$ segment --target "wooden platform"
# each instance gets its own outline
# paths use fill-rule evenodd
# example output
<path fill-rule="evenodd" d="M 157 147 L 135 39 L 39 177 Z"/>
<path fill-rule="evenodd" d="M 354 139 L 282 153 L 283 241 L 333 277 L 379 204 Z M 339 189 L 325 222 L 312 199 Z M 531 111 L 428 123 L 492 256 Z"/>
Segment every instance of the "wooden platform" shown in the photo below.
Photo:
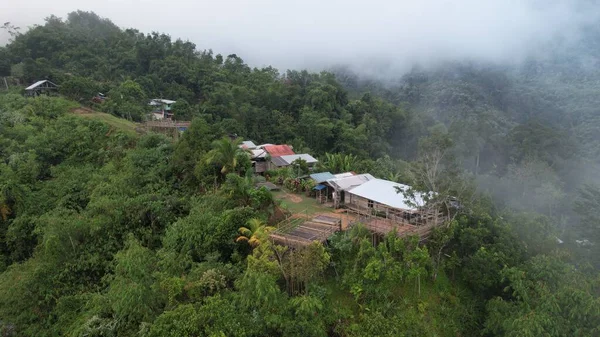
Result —
<path fill-rule="evenodd" d="M 425 240 L 430 236 L 432 231 L 437 225 L 433 223 L 426 225 L 422 225 L 418 226 L 410 224 L 406 222 L 400 222 L 392 220 L 375 217 L 365 218 L 359 218 L 354 224 L 359 223 L 363 224 L 369 230 L 374 233 L 382 235 L 386 235 L 395 230 L 398 237 L 402 237 L 415 235 L 419 237 L 421 241 Z M 441 225 L 443 222 L 439 222 Z"/>
<path fill-rule="evenodd" d="M 323 243 L 334 233 L 341 230 L 341 218 L 320 214 L 313 217 L 299 217 L 287 219 L 280 224 L 275 232 L 270 235 L 271 239 L 278 244 L 295 247 L 308 245 L 315 241 Z"/>

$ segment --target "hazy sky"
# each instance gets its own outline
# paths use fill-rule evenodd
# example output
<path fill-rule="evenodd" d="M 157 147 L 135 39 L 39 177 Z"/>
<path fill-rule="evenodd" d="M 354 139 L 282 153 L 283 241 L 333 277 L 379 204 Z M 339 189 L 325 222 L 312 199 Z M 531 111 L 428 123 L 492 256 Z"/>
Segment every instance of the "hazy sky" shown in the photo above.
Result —
<path fill-rule="evenodd" d="M 124 28 L 133 27 L 145 32 L 157 31 L 194 42 L 199 49 L 212 49 L 217 53 L 227 54 L 236 53 L 253 66 L 272 65 L 281 68 L 319 68 L 347 62 L 359 69 L 375 63 L 402 68 L 416 61 L 425 64 L 436 61 L 467 58 L 490 61 L 512 61 L 521 59 L 534 45 L 548 40 L 560 33 L 574 39 L 582 22 L 597 18 L 598 6 L 586 8 L 575 6 L 573 0 L 373 0 L 366 1 L 348 0 L 302 0 L 298 1 L 280 0 L 212 0 L 208 1 L 158 0 L 0 0 L 0 23 L 10 21 L 22 27 L 43 23 L 43 19 L 51 14 L 64 18 L 68 12 L 78 9 L 95 12 Z M 7 35 L 1 31 L 0 41 L 6 42 Z"/>

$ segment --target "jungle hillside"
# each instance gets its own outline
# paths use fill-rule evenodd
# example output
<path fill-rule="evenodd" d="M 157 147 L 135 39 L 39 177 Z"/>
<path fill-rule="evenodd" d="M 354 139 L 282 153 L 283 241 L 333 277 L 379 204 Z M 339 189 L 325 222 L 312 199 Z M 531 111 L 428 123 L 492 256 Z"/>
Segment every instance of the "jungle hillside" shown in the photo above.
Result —
<path fill-rule="evenodd" d="M 212 336 L 599 336 L 600 332 L 600 86 L 599 25 L 591 26 L 577 45 L 549 44 L 541 47 L 545 56 L 512 66 L 477 62 L 450 62 L 427 68 L 417 66 L 391 80 L 365 76 L 342 65 L 321 72 L 250 67 L 239 54 L 223 55 L 181 39 L 119 26 L 91 12 L 75 11 L 62 18 L 50 15 L 44 24 L 24 29 L 5 23 L 12 40 L 0 49 L 0 336 Z M 426 240 L 393 232 L 377 236 L 359 222 L 320 241 L 300 248 L 276 244 L 269 236 L 284 220 L 317 205 L 312 185 L 304 186 L 301 179 L 318 172 L 369 174 L 453 201 L 443 225 L 437 226 Z M 247 150 L 240 146 L 245 139 L 260 144 L 288 144 L 297 153 L 310 153 L 319 163 L 309 169 L 304 163 L 257 174 Z M 172 119 L 190 126 L 176 137 L 144 128 L 151 111 L 147 101 L 157 98 L 174 100 Z M 42 79 L 58 85 L 51 95 L 28 95 L 24 88 Z M 280 192 L 260 186 L 268 181 L 280 186 Z"/>

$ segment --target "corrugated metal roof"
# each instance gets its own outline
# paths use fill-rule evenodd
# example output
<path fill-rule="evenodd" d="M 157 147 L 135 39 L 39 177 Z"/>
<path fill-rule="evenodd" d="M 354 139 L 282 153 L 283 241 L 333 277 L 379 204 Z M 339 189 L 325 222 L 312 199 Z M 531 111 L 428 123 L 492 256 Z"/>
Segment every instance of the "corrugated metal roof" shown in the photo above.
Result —
<path fill-rule="evenodd" d="M 334 178 L 343 178 L 353 176 L 356 174 L 353 172 L 346 172 L 344 173 L 334 174 Z"/>
<path fill-rule="evenodd" d="M 265 158 L 267 154 L 267 153 L 265 150 L 261 149 L 252 149 L 254 150 L 250 150 L 252 154 L 251 153 L 251 157 L 252 159 L 259 158 Z"/>
<path fill-rule="evenodd" d="M 288 163 L 280 157 L 273 157 L 272 156 L 271 161 L 274 165 L 278 167 L 282 167 L 289 166 L 289 163 Z"/>
<path fill-rule="evenodd" d="M 393 208 L 409 210 L 415 210 L 418 208 L 409 204 L 409 200 L 406 200 L 402 193 L 397 193 L 396 187 L 405 190 L 409 188 L 409 186 L 382 179 L 373 179 L 358 186 L 346 192 L 361 197 L 362 197 Z M 415 194 L 415 200 L 410 200 L 418 206 L 424 206 L 424 200 L 420 194 Z"/>
<path fill-rule="evenodd" d="M 255 149 L 256 147 L 255 143 L 254 143 L 251 141 L 243 141 L 240 145 L 240 147 L 247 149 Z"/>
<path fill-rule="evenodd" d="M 318 184 L 319 184 L 326 181 L 330 179 L 334 179 L 335 177 L 334 175 L 329 172 L 323 172 L 319 173 L 315 173 L 310 175 L 311 178 Z"/>
<path fill-rule="evenodd" d="M 267 145 L 263 147 L 271 156 L 272 157 L 276 157 L 295 154 L 290 146 L 286 145 Z"/>
<path fill-rule="evenodd" d="M 368 181 L 375 179 L 372 175 L 368 174 L 362 174 L 358 175 L 350 176 L 349 177 L 330 179 L 326 182 L 331 186 L 337 191 L 341 190 L 345 191 L 355 187 L 363 184 Z"/>
<path fill-rule="evenodd" d="M 52 82 L 48 80 L 40 80 L 31 85 L 24 89 L 27 90 L 32 90 L 43 84 L 47 82 L 53 85 L 54 86 L 58 86 Z"/>
<path fill-rule="evenodd" d="M 152 102 L 154 102 L 166 104 L 172 104 L 177 102 L 173 100 L 163 99 L 152 99 Z"/>
<path fill-rule="evenodd" d="M 293 154 L 291 155 L 282 155 L 281 158 L 291 165 L 294 161 L 298 159 L 302 159 L 306 161 L 308 165 L 309 164 L 313 164 L 318 162 L 318 160 L 313 157 L 309 154 Z"/>

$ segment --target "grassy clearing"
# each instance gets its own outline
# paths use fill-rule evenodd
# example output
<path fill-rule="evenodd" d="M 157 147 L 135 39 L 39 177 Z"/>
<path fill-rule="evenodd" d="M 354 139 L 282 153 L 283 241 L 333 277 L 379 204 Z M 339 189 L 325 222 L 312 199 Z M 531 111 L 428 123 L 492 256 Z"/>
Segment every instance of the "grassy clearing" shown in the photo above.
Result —
<path fill-rule="evenodd" d="M 84 118 L 94 119 L 105 123 L 118 130 L 131 134 L 137 134 L 136 130 L 137 124 L 129 121 L 125 119 L 114 116 L 106 113 L 98 112 L 91 112 L 87 113 L 77 113 L 74 115 Z"/>
<path fill-rule="evenodd" d="M 80 114 L 77 116 L 98 120 L 106 123 L 113 127 L 122 131 L 136 133 L 136 124 L 127 120 L 109 114 L 98 112 L 86 114 Z"/>
<path fill-rule="evenodd" d="M 308 197 L 304 194 L 298 194 L 292 193 L 283 189 L 279 191 L 273 191 L 274 198 L 282 203 L 286 209 L 293 213 L 302 213 L 306 212 L 309 216 L 310 215 L 318 213 L 328 212 L 332 211 L 332 209 L 323 205 L 318 203 L 314 198 Z"/>

